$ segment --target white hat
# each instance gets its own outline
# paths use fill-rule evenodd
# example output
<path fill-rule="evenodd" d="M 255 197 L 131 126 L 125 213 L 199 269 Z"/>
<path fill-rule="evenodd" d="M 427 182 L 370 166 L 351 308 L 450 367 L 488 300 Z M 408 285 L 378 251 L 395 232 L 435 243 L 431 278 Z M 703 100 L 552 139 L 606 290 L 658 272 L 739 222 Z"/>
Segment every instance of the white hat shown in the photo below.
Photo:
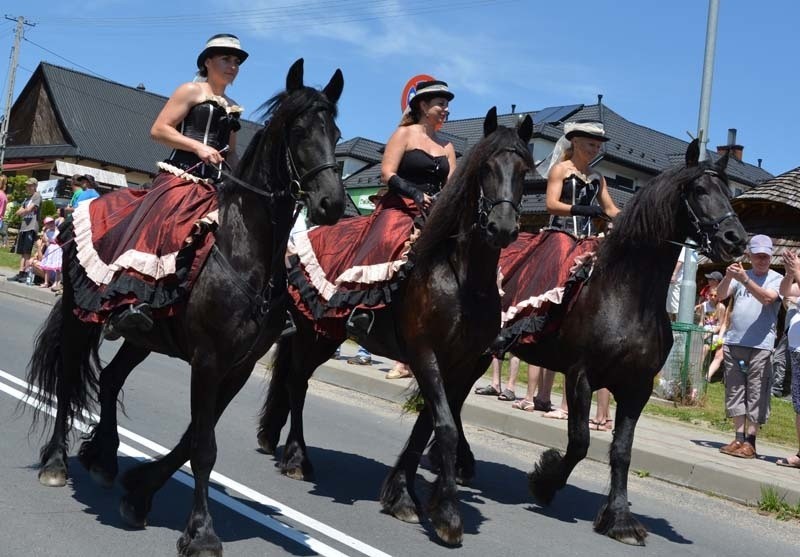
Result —
<path fill-rule="evenodd" d="M 773 251 L 773 244 L 771 238 L 765 235 L 759 234 L 752 237 L 749 243 L 749 247 L 748 247 L 750 254 L 767 254 L 771 256 Z"/>
<path fill-rule="evenodd" d="M 239 57 L 239 64 L 243 63 L 249 55 L 246 51 L 242 50 L 238 36 L 230 34 L 218 34 L 213 36 L 208 40 L 204 49 L 199 55 L 197 59 L 197 67 L 202 70 L 206 59 L 214 54 L 231 53 Z"/>
<path fill-rule="evenodd" d="M 576 122 L 567 122 L 564 126 L 564 133 L 567 140 L 570 140 L 574 137 L 589 137 L 604 142 L 609 140 L 609 138 L 605 136 L 605 132 L 603 124 L 599 122 L 578 121 Z"/>

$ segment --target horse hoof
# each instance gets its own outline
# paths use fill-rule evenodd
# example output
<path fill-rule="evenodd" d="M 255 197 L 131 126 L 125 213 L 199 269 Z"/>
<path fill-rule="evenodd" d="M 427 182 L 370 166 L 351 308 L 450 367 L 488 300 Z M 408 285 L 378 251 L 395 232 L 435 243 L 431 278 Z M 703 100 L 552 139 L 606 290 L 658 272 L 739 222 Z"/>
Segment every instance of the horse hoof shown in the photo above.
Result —
<path fill-rule="evenodd" d="M 605 535 L 622 543 L 637 546 L 644 546 L 648 532 L 640 522 L 626 509 L 622 511 L 615 511 L 610 509 L 606 502 L 599 512 L 594 524 L 594 530 L 598 533 Z"/>
<path fill-rule="evenodd" d="M 121 499 L 119 509 L 120 515 L 125 524 L 133 528 L 140 529 L 144 529 L 146 526 L 146 517 L 139 517 L 134 506 L 129 502 L 127 496 L 126 496 Z"/>
<path fill-rule="evenodd" d="M 184 557 L 222 557 L 223 551 L 221 543 L 218 537 L 212 534 L 207 534 L 201 538 L 191 539 L 188 534 L 184 533 L 178 540 L 176 544 L 179 556 Z"/>
<path fill-rule="evenodd" d="M 313 473 L 308 473 L 303 471 L 301 467 L 282 468 L 282 474 L 289 478 L 294 480 L 305 481 L 313 481 Z"/>
<path fill-rule="evenodd" d="M 277 443 L 273 443 L 265 437 L 258 437 L 259 450 L 263 453 L 267 455 L 274 455 L 277 449 Z"/>
<path fill-rule="evenodd" d="M 437 537 L 445 544 L 451 546 L 457 546 L 461 544 L 463 539 L 463 523 L 455 501 L 446 500 L 430 510 L 430 515 Z"/>
<path fill-rule="evenodd" d="M 62 487 L 66 485 L 67 479 L 67 474 L 65 469 L 61 468 L 42 468 L 39 473 L 38 478 L 41 484 L 48 487 Z"/>
<path fill-rule="evenodd" d="M 392 516 L 402 521 L 407 523 L 416 524 L 420 523 L 420 517 L 417 511 L 413 508 L 406 507 L 398 509 L 392 513 Z"/>
<path fill-rule="evenodd" d="M 639 539 L 635 536 L 625 536 L 621 537 L 617 537 L 613 538 L 620 542 L 628 545 L 639 546 L 646 546 L 644 540 Z"/>

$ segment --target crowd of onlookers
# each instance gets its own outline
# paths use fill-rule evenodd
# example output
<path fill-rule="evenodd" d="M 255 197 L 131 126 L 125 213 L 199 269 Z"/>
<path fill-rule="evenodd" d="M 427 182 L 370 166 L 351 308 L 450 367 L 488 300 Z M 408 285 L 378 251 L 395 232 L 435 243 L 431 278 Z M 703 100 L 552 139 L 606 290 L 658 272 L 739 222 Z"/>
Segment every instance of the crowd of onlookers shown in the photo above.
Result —
<path fill-rule="evenodd" d="M 31 177 L 25 181 L 25 197 L 17 207 L 11 209 L 7 195 L 8 179 L 5 175 L 0 175 L 0 230 L 2 230 L 3 248 L 8 246 L 8 212 L 13 211 L 13 216 L 19 217 L 19 225 L 12 249 L 20 258 L 18 274 L 8 278 L 9 281 L 24 283 L 50 289 L 57 295 L 62 291 L 61 283 L 62 249 L 57 240 L 59 227 L 64 221 L 72 218 L 72 214 L 79 204 L 99 196 L 93 175 L 74 175 L 69 181 L 73 193 L 68 205 L 57 210 L 57 215 L 42 215 L 42 197 L 38 190 L 38 179 Z"/>

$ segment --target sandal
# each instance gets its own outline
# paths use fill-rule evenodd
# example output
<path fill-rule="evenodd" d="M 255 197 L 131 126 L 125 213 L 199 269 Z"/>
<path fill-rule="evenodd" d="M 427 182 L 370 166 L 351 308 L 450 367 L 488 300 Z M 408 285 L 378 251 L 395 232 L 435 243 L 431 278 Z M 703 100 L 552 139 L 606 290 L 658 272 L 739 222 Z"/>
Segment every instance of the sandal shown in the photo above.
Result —
<path fill-rule="evenodd" d="M 786 458 L 780 458 L 776 460 L 776 465 L 784 467 L 796 468 L 800 468 L 800 451 L 798 454 L 790 456 Z"/>
<path fill-rule="evenodd" d="M 505 401 L 516 401 L 516 397 L 515 392 L 509 389 L 505 389 L 497 396 L 498 400 Z"/>
<path fill-rule="evenodd" d="M 533 412 L 535 406 L 533 402 L 523 398 L 515 401 L 512 405 L 512 409 L 513 408 L 528 412 Z"/>
<path fill-rule="evenodd" d="M 610 431 L 613 429 L 612 424 L 613 424 L 613 420 L 608 419 L 601 422 L 594 419 L 589 419 L 589 429 L 596 431 Z"/>
<path fill-rule="evenodd" d="M 553 410 L 545 413 L 542 416 L 546 418 L 556 419 L 560 420 L 564 420 L 568 419 L 568 413 L 560 408 L 557 408 Z"/>
<path fill-rule="evenodd" d="M 479 387 L 474 390 L 475 394 L 482 395 L 498 396 L 501 394 L 499 390 L 492 385 L 488 385 L 484 387 Z"/>

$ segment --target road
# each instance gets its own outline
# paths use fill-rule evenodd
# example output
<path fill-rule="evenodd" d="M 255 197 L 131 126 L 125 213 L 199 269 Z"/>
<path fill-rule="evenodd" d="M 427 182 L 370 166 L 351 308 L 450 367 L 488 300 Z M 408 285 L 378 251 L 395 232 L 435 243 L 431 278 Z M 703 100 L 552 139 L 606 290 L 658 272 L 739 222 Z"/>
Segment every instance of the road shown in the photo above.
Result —
<path fill-rule="evenodd" d="M 256 451 L 255 420 L 266 386 L 262 374 L 254 374 L 217 425 L 218 457 L 211 510 L 227 556 L 342 555 L 365 556 L 446 555 L 473 556 L 525 554 L 615 556 L 734 555 L 796 555 L 800 525 L 760 515 L 751 509 L 649 478 L 630 477 L 630 497 L 634 513 L 651 532 L 646 549 L 626 546 L 592 532 L 591 524 L 607 489 L 607 467 L 587 461 L 579 465 L 567 486 L 548 509 L 537 506 L 527 492 L 526 473 L 544 448 L 470 427 L 466 431 L 478 460 L 478 476 L 472 486 L 460 490 L 465 527 L 464 545 L 454 550 L 435 543 L 429 526 L 406 524 L 380 512 L 377 496 L 381 482 L 407 438 L 413 420 L 395 405 L 328 385 L 313 382 L 307 404 L 306 435 L 316 472 L 315 482 L 297 482 L 278 475 L 273 459 Z M 123 525 L 116 510 L 123 491 L 117 486 L 107 491 L 94 484 L 74 457 L 70 459 L 70 480 L 64 489 L 40 487 L 35 474 L 40 437 L 28 434 L 32 410 L 14 396 L 21 387 L 33 337 L 49 308 L 43 305 L 0 294 L 0 427 L 0 553 L 3 557 L 172 555 L 191 505 L 191 472 L 185 467 L 157 494 L 146 530 L 130 530 Z M 120 461 L 122 471 L 176 443 L 188 420 L 188 366 L 181 361 L 153 355 L 133 373 L 124 392 L 125 415 L 120 414 L 121 437 Z M 423 470 L 420 490 L 424 497 L 433 475 Z M 101 353 L 108 359 L 116 345 L 108 342 Z"/>

